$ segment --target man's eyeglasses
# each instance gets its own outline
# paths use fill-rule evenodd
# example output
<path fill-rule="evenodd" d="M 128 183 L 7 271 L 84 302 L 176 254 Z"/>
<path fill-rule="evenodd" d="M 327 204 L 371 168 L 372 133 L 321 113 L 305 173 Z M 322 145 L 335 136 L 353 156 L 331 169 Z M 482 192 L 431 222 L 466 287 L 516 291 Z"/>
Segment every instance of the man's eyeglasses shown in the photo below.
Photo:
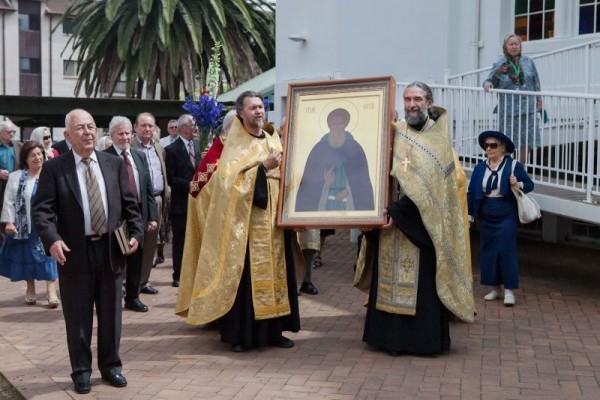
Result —
<path fill-rule="evenodd" d="M 7 130 L 9 131 L 5 131 L 3 132 L 10 135 L 14 135 L 16 134 L 16 130 Z"/>
<path fill-rule="evenodd" d="M 168 126 L 168 129 L 177 129 L 177 126 Z"/>
<path fill-rule="evenodd" d="M 484 149 L 485 149 L 489 148 L 494 149 L 498 148 L 498 143 L 484 143 L 484 146 L 483 144 Z"/>
<path fill-rule="evenodd" d="M 43 140 L 50 140 L 51 138 L 51 136 L 43 136 Z"/>

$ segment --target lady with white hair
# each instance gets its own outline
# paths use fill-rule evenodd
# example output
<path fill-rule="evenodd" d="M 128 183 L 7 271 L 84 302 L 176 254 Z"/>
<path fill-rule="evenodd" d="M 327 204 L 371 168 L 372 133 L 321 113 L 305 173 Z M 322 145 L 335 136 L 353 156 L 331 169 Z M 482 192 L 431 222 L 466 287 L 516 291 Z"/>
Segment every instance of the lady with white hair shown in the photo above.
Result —
<path fill-rule="evenodd" d="M 50 131 L 48 127 L 42 126 L 33 130 L 30 136 L 30 140 L 34 141 L 41 144 L 44 149 L 47 160 L 59 155 L 56 149 L 52 148 L 52 140 Z"/>

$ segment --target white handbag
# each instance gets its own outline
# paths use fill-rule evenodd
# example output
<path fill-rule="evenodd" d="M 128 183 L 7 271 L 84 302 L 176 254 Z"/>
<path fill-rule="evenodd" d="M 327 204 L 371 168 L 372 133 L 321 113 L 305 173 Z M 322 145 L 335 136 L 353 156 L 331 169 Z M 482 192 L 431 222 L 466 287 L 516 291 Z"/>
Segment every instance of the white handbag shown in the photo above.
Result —
<path fill-rule="evenodd" d="M 532 222 L 537 219 L 541 217 L 540 207 L 536 200 L 527 194 L 523 192 L 520 188 L 510 185 L 513 192 L 517 201 L 519 220 L 522 224 L 526 224 Z M 514 175 L 514 169 L 516 164 L 516 160 L 513 160 L 511 168 L 511 175 Z"/>

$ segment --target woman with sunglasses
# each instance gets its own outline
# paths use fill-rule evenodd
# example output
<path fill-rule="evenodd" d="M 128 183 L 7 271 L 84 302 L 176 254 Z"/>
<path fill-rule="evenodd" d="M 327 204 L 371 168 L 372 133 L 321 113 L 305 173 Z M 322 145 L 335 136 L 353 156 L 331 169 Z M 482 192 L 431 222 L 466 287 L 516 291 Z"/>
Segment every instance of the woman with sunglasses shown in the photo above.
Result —
<path fill-rule="evenodd" d="M 519 223 L 517 203 L 510 186 L 517 186 L 525 193 L 532 191 L 535 185 L 527 174 L 522 164 L 510 157 L 516 148 L 510 138 L 498 131 L 485 131 L 479 135 L 478 142 L 488 158 L 476 165 L 471 176 L 467 194 L 468 202 L 469 220 L 477 219 L 480 235 L 480 281 L 482 285 L 491 286 L 491 290 L 485 295 L 484 299 L 490 301 L 503 298 L 505 306 L 513 306 L 516 302 L 513 290 L 518 289 L 517 231 Z M 514 175 L 510 172 L 515 162 Z M 504 293 L 500 290 L 504 285 Z"/>
<path fill-rule="evenodd" d="M 52 140 L 50 131 L 48 127 L 42 126 L 33 130 L 30 136 L 30 140 L 34 141 L 42 145 L 47 159 L 51 159 L 58 155 L 58 151 L 52 147 Z"/>

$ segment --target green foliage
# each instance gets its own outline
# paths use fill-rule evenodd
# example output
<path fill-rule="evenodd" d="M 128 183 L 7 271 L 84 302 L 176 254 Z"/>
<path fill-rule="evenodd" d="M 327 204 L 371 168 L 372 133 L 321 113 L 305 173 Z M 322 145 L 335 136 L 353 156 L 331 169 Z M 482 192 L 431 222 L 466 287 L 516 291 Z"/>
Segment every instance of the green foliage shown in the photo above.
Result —
<path fill-rule="evenodd" d="M 86 96 L 112 95 L 118 82 L 125 76 L 127 96 L 153 98 L 157 85 L 161 86 L 161 98 L 179 98 L 181 89 L 187 94 L 198 93 L 198 86 L 195 77 L 206 76 L 212 48 L 217 42 L 221 43 L 221 70 L 229 84 L 234 87 L 274 65 L 274 5 L 268 0 L 83 0 L 70 6 L 62 18 L 73 18 L 74 31 L 65 48 L 73 47 L 71 58 L 78 62 L 80 74 L 75 90 L 76 94 L 83 90 Z M 144 82 L 146 86 L 145 97 L 141 92 Z"/>

